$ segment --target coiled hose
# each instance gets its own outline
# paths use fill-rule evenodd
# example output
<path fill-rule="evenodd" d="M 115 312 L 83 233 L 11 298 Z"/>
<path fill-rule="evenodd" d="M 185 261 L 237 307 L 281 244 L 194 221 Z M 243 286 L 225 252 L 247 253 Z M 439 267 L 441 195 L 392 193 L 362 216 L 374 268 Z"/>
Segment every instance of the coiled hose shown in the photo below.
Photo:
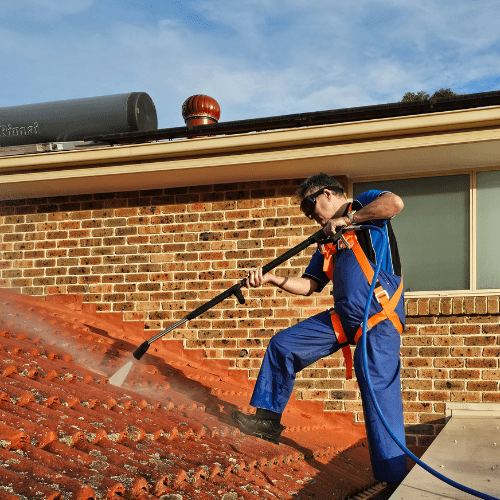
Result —
<path fill-rule="evenodd" d="M 428 472 L 453 487 L 482 499 L 487 500 L 500 500 L 499 498 L 480 492 L 452 480 L 433 469 L 418 458 L 403 444 L 399 440 L 389 426 L 385 418 L 377 401 L 371 382 L 369 372 L 366 352 L 367 348 L 366 344 L 367 326 L 369 315 L 369 310 L 377 279 L 386 249 L 386 245 L 382 245 L 382 250 L 381 254 L 377 256 L 377 264 L 374 273 L 374 275 L 368 296 L 368 299 L 364 314 L 361 341 L 363 366 L 365 373 L 367 386 L 378 415 L 388 433 L 405 454 Z M 379 231 L 387 244 L 387 236 L 381 228 L 371 225 L 363 225 L 360 229 L 371 229 Z"/>

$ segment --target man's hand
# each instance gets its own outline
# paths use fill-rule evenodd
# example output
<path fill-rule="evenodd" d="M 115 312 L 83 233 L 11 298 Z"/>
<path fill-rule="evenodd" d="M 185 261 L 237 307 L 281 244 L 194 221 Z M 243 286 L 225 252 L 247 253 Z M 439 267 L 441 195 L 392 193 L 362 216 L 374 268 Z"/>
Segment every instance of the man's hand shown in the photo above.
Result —
<path fill-rule="evenodd" d="M 246 288 L 256 288 L 261 286 L 269 281 L 271 272 L 263 275 L 262 271 L 262 267 L 256 267 L 258 268 L 253 268 L 249 270 L 248 275 L 246 281 Z"/>
<path fill-rule="evenodd" d="M 336 232 L 336 228 L 348 225 L 350 222 L 348 218 L 346 217 L 338 217 L 340 218 L 336 218 L 330 219 L 323 229 L 324 232 L 327 237 L 333 237 Z"/>

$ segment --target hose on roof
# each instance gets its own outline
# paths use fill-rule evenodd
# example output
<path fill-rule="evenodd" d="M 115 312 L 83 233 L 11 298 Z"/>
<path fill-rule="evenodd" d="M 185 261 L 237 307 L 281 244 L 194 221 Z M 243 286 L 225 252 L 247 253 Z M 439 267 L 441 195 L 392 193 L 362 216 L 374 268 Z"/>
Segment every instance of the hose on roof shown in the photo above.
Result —
<path fill-rule="evenodd" d="M 500 500 L 499 498 L 475 490 L 459 483 L 447 477 L 433 469 L 418 458 L 403 444 L 399 440 L 389 426 L 384 416 L 378 403 L 371 383 L 366 352 L 367 348 L 366 342 L 367 328 L 369 313 L 370 299 L 373 294 L 385 252 L 386 246 L 382 244 L 382 251 L 377 263 L 368 297 L 368 301 L 364 313 L 361 341 L 363 367 L 365 372 L 367 386 L 372 400 L 379 417 L 388 433 L 405 454 L 428 472 L 453 487 L 482 499 L 487 500 Z M 380 232 L 383 238 L 387 241 L 387 237 L 385 233 L 381 228 L 371 225 L 364 225 L 360 228 L 367 229 L 372 229 Z"/>

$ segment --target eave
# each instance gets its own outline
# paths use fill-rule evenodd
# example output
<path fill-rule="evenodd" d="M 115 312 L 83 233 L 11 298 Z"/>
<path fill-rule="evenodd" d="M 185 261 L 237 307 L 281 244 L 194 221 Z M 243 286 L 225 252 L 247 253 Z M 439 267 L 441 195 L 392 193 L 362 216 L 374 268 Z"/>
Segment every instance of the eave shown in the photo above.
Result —
<path fill-rule="evenodd" d="M 0 158 L 0 199 L 15 199 L 101 192 L 131 191 L 183 186 L 286 178 L 302 178 L 319 171 L 326 171 L 335 175 L 346 175 L 350 180 L 429 174 L 496 167 L 500 162 L 500 105 L 488 107 L 348 122 L 232 135 L 201 137 L 181 140 L 110 146 L 106 145 L 84 150 L 13 156 Z"/>

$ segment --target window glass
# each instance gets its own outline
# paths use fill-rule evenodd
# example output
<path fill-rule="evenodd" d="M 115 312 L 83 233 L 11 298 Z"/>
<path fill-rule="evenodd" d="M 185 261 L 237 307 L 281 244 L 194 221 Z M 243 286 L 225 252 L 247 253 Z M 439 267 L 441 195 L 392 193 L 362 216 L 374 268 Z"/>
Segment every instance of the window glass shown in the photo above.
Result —
<path fill-rule="evenodd" d="M 466 290 L 470 288 L 470 229 L 470 175 L 458 175 L 359 183 L 353 185 L 354 197 L 371 188 L 393 192 L 403 199 L 404 209 L 391 221 L 397 238 L 401 259 L 405 291 L 425 291 Z"/>
<path fill-rule="evenodd" d="M 500 175 L 500 171 L 492 171 L 488 172 L 478 172 L 476 177 L 477 199 L 477 289 L 500 289 L 500 283 Z"/>

